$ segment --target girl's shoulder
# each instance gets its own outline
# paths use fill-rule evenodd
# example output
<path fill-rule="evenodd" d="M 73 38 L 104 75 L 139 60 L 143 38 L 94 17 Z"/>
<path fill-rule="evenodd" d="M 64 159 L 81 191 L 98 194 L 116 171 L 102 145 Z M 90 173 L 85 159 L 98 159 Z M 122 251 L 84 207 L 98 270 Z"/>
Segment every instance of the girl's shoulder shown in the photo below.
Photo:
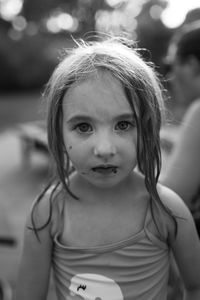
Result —
<path fill-rule="evenodd" d="M 174 213 L 174 214 L 179 216 L 180 217 L 184 217 L 188 209 L 184 202 L 178 194 L 171 189 L 164 185 L 160 183 L 159 183 L 157 187 L 157 190 L 160 198 L 165 207 L 167 208 Z"/>
<path fill-rule="evenodd" d="M 170 213 L 175 218 L 178 227 L 180 223 L 179 220 L 191 220 L 191 214 L 188 207 L 186 205 L 179 195 L 169 188 L 161 184 L 158 184 L 157 190 L 162 203 Z M 168 236 L 172 238 L 176 237 L 175 236 L 175 224 L 172 217 L 171 218 L 169 214 L 164 213 L 163 212 L 161 217 L 165 224 L 168 232 Z"/>
<path fill-rule="evenodd" d="M 188 111 L 194 114 L 196 114 L 200 112 L 200 98 L 196 100 L 189 106 Z"/>
<path fill-rule="evenodd" d="M 58 224 L 58 220 L 59 220 L 63 210 L 63 190 L 60 184 L 52 184 L 45 188 L 37 198 L 36 198 L 31 207 L 29 219 L 29 223 L 36 228 L 47 227 L 45 228 L 49 229 L 51 234 L 54 234 L 55 228 L 57 228 Z"/>
<path fill-rule="evenodd" d="M 191 214 L 191 213 L 188 207 L 181 197 L 175 192 L 171 189 L 163 185 L 159 184 L 159 188 L 158 189 L 160 197 L 163 203 L 168 209 L 172 211 L 175 216 L 180 219 L 180 218 L 185 219 L 190 218 Z"/>
<path fill-rule="evenodd" d="M 189 107 L 186 111 L 182 122 L 183 128 L 188 127 L 189 129 L 190 130 L 199 132 L 200 122 L 199 113 L 200 115 L 200 99 L 195 101 L 189 106 Z"/>

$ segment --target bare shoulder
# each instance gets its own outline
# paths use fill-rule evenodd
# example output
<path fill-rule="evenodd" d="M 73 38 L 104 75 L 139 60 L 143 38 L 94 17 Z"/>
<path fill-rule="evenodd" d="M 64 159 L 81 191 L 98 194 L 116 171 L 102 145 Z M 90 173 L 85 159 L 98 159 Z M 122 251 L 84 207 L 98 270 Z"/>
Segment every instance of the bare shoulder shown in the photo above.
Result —
<path fill-rule="evenodd" d="M 194 220 L 192 215 L 188 207 L 184 202 L 181 197 L 169 188 L 159 184 L 158 191 L 161 200 L 165 207 L 172 213 L 175 218 L 176 219 L 179 231 L 180 232 L 182 231 L 181 228 L 184 228 L 186 233 L 186 229 L 190 229 L 190 227 L 195 228 Z"/>
<path fill-rule="evenodd" d="M 176 240 L 176 233 L 184 235 L 192 229 L 193 232 L 195 229 L 193 218 L 189 209 L 179 195 L 177 194 L 169 188 L 164 186 L 164 185 L 159 184 L 157 189 L 161 200 L 163 204 L 166 208 L 168 210 L 169 214 L 165 213 L 166 212 L 161 211 L 161 226 L 166 229 L 165 230 L 166 234 L 168 237 L 171 244 Z"/>
<path fill-rule="evenodd" d="M 188 208 L 180 196 L 171 189 L 161 184 L 158 184 L 157 190 L 160 198 L 165 207 L 171 211 L 174 215 L 180 218 L 187 218 L 191 216 L 190 212 Z"/>
<path fill-rule="evenodd" d="M 195 101 L 191 104 L 189 109 L 187 110 L 193 112 L 195 114 L 200 112 L 200 99 L 199 99 Z"/>
<path fill-rule="evenodd" d="M 198 101 L 193 102 L 190 106 L 186 112 L 184 116 L 183 123 L 183 125 L 199 125 L 200 127 L 200 120 L 199 116 L 200 112 L 200 100 L 196 100 Z M 199 126 L 197 129 L 199 130 Z M 193 130 L 195 129 L 194 127 Z"/>
<path fill-rule="evenodd" d="M 43 227 L 46 223 L 47 227 L 47 228 L 51 228 L 53 226 L 54 220 L 57 216 L 59 209 L 61 205 L 59 199 L 59 195 L 61 191 L 60 187 L 55 188 L 57 187 L 55 185 L 51 185 L 38 196 L 34 201 L 31 207 L 30 211 L 28 215 L 27 222 L 32 228 L 33 225 L 37 228 Z M 55 202 L 54 198 L 57 198 Z"/>

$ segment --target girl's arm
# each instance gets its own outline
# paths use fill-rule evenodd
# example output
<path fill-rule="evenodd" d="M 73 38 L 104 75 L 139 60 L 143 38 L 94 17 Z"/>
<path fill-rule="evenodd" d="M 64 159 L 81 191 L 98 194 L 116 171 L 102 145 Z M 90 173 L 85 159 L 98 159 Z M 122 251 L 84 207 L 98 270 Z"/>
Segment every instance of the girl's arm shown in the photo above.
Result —
<path fill-rule="evenodd" d="M 33 230 L 27 228 L 28 226 L 32 226 L 29 215 L 25 229 L 24 244 L 19 272 L 15 300 L 45 300 L 47 295 L 48 288 L 50 275 L 51 255 L 52 243 L 50 231 L 50 224 L 42 230 L 38 232 L 40 240 L 39 242 Z M 49 211 L 49 205 L 46 199 L 42 199 L 38 206 L 37 211 L 37 216 L 36 225 L 40 225 L 44 224 L 47 219 Z"/>
<path fill-rule="evenodd" d="M 179 196 L 172 191 L 166 188 L 162 188 L 163 192 L 161 194 L 161 198 L 166 206 L 170 209 L 177 218 L 177 236 L 174 235 L 174 225 L 171 219 L 167 218 L 167 225 L 168 231 L 169 241 L 183 281 L 185 288 L 185 300 L 195 300 L 200 299 L 200 242 L 192 216 L 189 210 Z"/>
<path fill-rule="evenodd" d="M 186 204 L 190 206 L 190 201 L 197 191 L 200 184 L 200 161 L 199 157 L 200 149 L 200 101 L 197 101 L 189 108 L 183 120 L 176 143 L 175 142 L 175 147 L 171 155 L 167 161 L 165 170 L 162 170 L 160 180 L 163 184 L 167 186 L 176 192 L 183 199 Z"/>

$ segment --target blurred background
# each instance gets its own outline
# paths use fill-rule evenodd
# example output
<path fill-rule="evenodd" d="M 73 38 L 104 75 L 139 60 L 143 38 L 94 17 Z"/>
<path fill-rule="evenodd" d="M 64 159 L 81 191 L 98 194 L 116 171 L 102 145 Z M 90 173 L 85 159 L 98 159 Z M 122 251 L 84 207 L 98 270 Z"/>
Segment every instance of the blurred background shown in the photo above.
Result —
<path fill-rule="evenodd" d="M 166 68 L 163 62 L 166 55 L 168 44 L 174 32 L 184 24 L 195 20 L 200 19 L 200 0 L 185 1 L 179 0 L 36 0 L 0 0 L 0 243 L 0 278 L 8 281 L 14 289 L 15 285 L 23 238 L 23 228 L 27 212 L 32 202 L 45 183 L 48 170 L 48 152 L 46 148 L 46 140 L 45 129 L 41 127 L 39 121 L 44 118 L 41 97 L 45 85 L 56 64 L 65 52 L 65 48 L 74 47 L 74 39 L 78 38 L 89 39 L 96 31 L 107 34 L 124 34 L 137 42 L 137 46 L 149 50 L 142 52 L 145 58 L 154 62 L 157 70 L 162 76 L 164 84 L 169 93 L 168 107 L 174 118 L 181 119 L 185 107 L 176 100 L 170 92 L 170 87 L 165 79 L 166 73 Z"/>

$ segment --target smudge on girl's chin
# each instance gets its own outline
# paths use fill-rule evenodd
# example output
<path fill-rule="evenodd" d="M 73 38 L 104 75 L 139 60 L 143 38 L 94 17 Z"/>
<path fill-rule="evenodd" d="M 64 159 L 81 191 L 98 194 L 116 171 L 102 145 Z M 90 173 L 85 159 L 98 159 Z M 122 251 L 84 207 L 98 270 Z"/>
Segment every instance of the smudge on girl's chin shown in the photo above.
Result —
<path fill-rule="evenodd" d="M 69 150 L 72 150 L 72 146 L 69 146 Z"/>

